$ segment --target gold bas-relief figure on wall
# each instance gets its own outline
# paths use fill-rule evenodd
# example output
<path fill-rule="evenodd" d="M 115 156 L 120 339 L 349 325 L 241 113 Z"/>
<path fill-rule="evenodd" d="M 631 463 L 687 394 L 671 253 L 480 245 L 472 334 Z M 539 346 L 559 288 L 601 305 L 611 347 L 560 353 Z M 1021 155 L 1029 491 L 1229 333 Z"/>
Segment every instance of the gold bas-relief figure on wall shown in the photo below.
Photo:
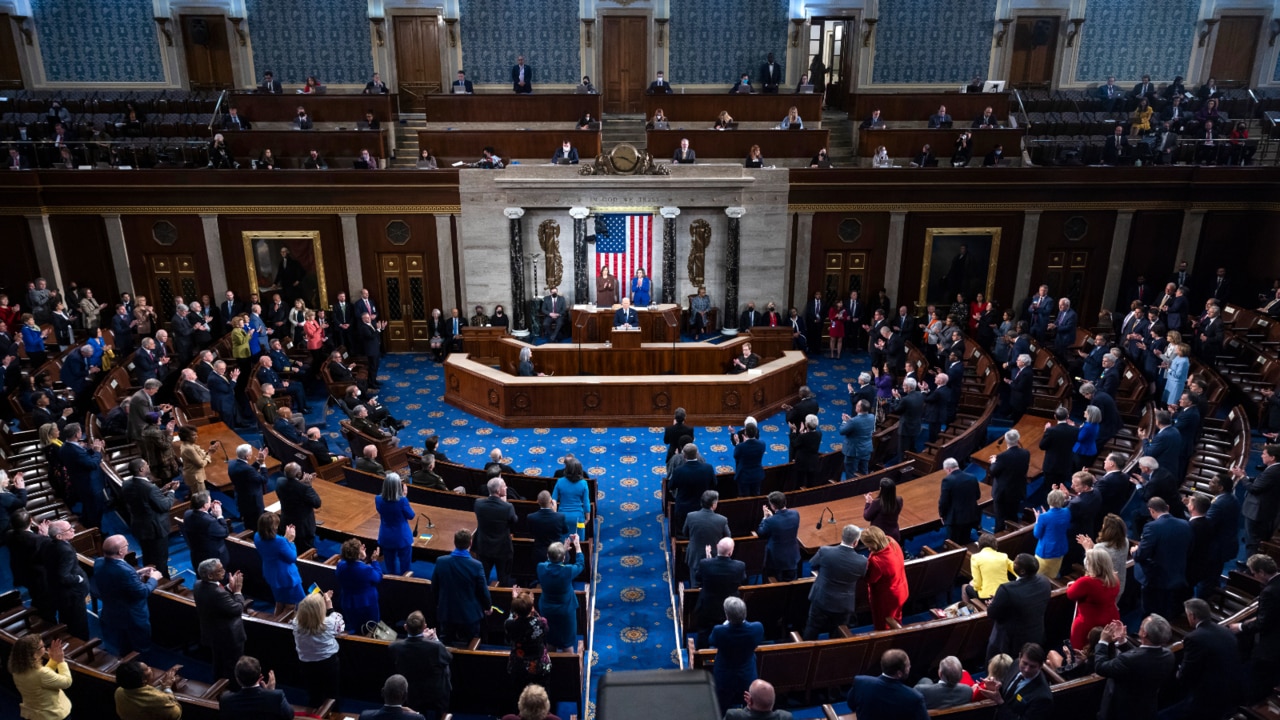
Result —
<path fill-rule="evenodd" d="M 710 225 L 707 221 L 700 219 L 692 222 L 690 226 L 691 244 L 687 266 L 690 284 L 695 288 L 705 285 L 705 258 L 706 250 L 710 243 L 712 231 Z"/>
<path fill-rule="evenodd" d="M 555 220 L 550 219 L 542 221 L 538 228 L 538 242 L 545 256 L 545 275 L 548 288 L 559 287 L 563 276 L 563 264 L 559 245 L 560 227 Z"/>

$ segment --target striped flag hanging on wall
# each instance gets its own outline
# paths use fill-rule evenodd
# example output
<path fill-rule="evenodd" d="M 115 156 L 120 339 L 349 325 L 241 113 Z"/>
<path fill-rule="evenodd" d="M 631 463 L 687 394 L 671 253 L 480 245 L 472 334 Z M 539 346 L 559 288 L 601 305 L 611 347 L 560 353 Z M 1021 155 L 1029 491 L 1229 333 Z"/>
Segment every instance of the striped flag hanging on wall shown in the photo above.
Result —
<path fill-rule="evenodd" d="M 603 267 L 608 267 L 612 275 L 618 277 L 619 299 L 629 296 L 629 282 L 638 268 L 643 268 L 647 276 L 652 277 L 653 221 L 651 214 L 604 214 L 596 217 L 595 274 L 599 275 Z"/>

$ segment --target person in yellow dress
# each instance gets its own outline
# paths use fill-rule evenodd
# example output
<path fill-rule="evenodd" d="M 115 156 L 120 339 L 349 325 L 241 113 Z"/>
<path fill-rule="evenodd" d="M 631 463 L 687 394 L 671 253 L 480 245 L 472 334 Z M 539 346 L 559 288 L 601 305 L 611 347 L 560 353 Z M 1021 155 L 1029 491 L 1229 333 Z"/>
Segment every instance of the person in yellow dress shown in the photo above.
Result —
<path fill-rule="evenodd" d="M 1153 108 L 1151 108 L 1146 98 L 1142 98 L 1133 112 L 1131 118 L 1131 132 L 1135 135 L 1150 132 L 1151 128 L 1151 120 L 1153 113 Z"/>
<path fill-rule="evenodd" d="M 46 653 L 42 638 L 37 634 L 27 634 L 17 640 L 10 655 L 7 666 L 22 699 L 19 716 L 27 720 L 64 720 L 70 714 L 72 707 L 69 699 L 63 691 L 72 685 L 72 677 L 69 667 L 65 660 L 63 645 L 60 640 L 54 639 L 47 653 L 47 661 L 43 663 Z"/>
<path fill-rule="evenodd" d="M 208 451 L 196 444 L 198 439 L 198 430 L 193 426 L 187 425 L 178 428 L 179 444 L 179 457 L 182 463 L 182 473 L 183 479 L 191 495 L 205 491 L 205 484 L 206 478 L 204 468 L 212 462 Z M 215 447 L 216 441 L 211 441 L 210 450 Z"/>
<path fill-rule="evenodd" d="M 972 582 L 963 588 L 962 595 L 968 599 L 988 599 L 993 597 L 997 588 L 1009 580 L 1009 574 L 1013 569 L 1013 564 L 1005 553 L 998 551 L 996 537 L 989 533 L 981 533 L 978 543 L 979 552 L 971 557 L 971 566 Z"/>
<path fill-rule="evenodd" d="M 179 720 L 182 716 L 182 706 L 173 694 L 173 687 L 177 679 L 178 665 L 162 673 L 139 661 L 134 660 L 120 665 L 116 672 L 117 688 L 114 695 L 116 713 L 120 720 Z"/>

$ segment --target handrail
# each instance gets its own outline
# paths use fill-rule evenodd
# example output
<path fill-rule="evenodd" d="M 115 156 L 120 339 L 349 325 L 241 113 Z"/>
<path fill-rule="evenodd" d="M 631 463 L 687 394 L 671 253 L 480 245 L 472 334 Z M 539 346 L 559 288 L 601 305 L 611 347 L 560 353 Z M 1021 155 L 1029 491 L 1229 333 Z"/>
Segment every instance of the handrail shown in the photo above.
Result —
<path fill-rule="evenodd" d="M 220 93 L 218 99 L 212 112 L 211 118 L 207 128 L 212 134 L 213 128 L 214 123 L 219 116 L 219 111 L 222 103 L 227 93 L 227 89 L 223 89 Z"/>
<path fill-rule="evenodd" d="M 1030 125 L 1029 121 L 1029 117 L 1024 104 L 1019 90 L 1016 87 L 1013 91 L 1022 115 L 1024 123 L 1028 126 Z"/>

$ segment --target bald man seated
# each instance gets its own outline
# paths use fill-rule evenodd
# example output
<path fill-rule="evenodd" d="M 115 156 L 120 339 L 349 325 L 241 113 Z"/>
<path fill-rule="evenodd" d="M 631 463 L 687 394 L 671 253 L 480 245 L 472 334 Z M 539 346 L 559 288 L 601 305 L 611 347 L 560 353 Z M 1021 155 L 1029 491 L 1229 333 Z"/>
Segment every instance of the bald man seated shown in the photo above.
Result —
<path fill-rule="evenodd" d="M 765 680 L 758 679 L 753 681 L 744 695 L 745 708 L 737 708 L 726 711 L 725 720 L 789 720 L 792 716 L 790 712 L 783 710 L 775 710 L 774 706 L 776 698 L 775 688 Z"/>

